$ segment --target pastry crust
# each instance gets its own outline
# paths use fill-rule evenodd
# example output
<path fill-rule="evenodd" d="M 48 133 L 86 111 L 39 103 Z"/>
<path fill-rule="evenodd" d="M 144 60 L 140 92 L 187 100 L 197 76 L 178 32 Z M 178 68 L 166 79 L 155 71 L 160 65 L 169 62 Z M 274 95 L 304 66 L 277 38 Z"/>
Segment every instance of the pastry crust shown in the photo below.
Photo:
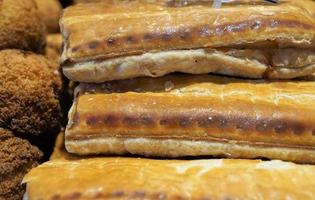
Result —
<path fill-rule="evenodd" d="M 71 199 L 81 200 L 108 199 L 163 199 L 167 200 L 186 199 L 196 200 L 205 199 L 219 200 L 226 199 L 250 199 L 254 200 L 267 199 L 315 199 L 315 167 L 310 165 L 298 165 L 291 163 L 276 160 L 272 161 L 248 160 L 226 160 L 222 159 L 185 161 L 173 160 L 155 160 L 135 158 L 92 158 L 74 161 L 60 160 L 56 160 L 50 161 L 34 169 L 25 177 L 23 182 L 27 184 L 27 190 L 26 195 L 30 200 L 49 199 L 58 199 L 62 200 Z"/>
<path fill-rule="evenodd" d="M 315 136 L 314 81 L 282 81 L 274 82 L 237 79 L 207 75 L 183 75 L 177 74 L 154 79 L 148 78 L 142 78 L 99 84 L 81 84 L 76 90 L 77 94 L 72 108 L 69 113 L 69 121 L 66 131 L 66 147 L 69 152 L 80 154 L 117 154 L 132 153 L 159 156 L 214 155 L 226 154 L 231 157 L 260 157 L 276 158 L 301 162 L 315 162 Z M 188 143 L 175 151 L 177 144 Z M 145 139 L 143 145 L 135 139 Z M 154 148 L 153 144 L 164 148 Z M 131 145 L 140 147 L 135 150 Z M 226 148 L 233 149 L 225 153 Z M 268 152 L 274 153 L 264 153 L 266 148 Z M 242 151 L 236 150 L 242 147 Z"/>
<path fill-rule="evenodd" d="M 85 82 L 99 82 L 143 76 L 157 77 L 176 71 L 196 74 L 213 72 L 223 74 L 255 78 L 280 78 L 287 79 L 312 74 L 315 70 L 314 50 L 315 46 L 315 20 L 311 13 L 295 3 L 284 1 L 276 5 L 245 1 L 228 4 L 220 9 L 213 9 L 211 5 L 212 1 L 192 3 L 185 6 L 159 1 L 152 3 L 145 3 L 141 1 L 115 3 L 81 4 L 66 9 L 61 20 L 61 25 L 64 42 L 64 47 L 61 60 L 65 75 L 74 81 Z M 288 52 L 294 53 L 300 60 L 304 60 L 304 66 L 289 62 Z M 284 58 L 279 64 L 272 62 L 279 57 Z M 238 54 L 229 54 L 234 51 Z M 244 56 L 243 51 L 247 52 Z"/>

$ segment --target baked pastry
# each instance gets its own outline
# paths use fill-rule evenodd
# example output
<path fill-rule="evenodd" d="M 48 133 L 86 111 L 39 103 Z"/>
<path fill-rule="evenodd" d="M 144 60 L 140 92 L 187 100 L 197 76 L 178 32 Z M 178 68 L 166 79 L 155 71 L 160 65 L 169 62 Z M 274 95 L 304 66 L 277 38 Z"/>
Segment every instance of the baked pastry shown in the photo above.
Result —
<path fill-rule="evenodd" d="M 60 31 L 59 26 L 59 19 L 62 13 L 62 7 L 59 1 L 60 0 L 35 0 L 37 4 L 40 15 L 44 22 L 48 33 L 56 33 Z"/>
<path fill-rule="evenodd" d="M 314 92 L 315 82 L 307 81 L 270 82 L 261 80 L 246 80 L 206 75 L 181 75 L 177 74 L 154 79 L 150 78 L 140 78 L 132 80 L 117 81 L 100 84 L 82 84 L 77 87 L 73 106 L 69 112 L 69 120 L 66 132 L 66 147 L 69 152 L 82 155 L 95 154 L 124 154 L 129 153 L 150 156 L 172 157 L 185 156 L 208 155 L 244 158 L 264 157 L 306 163 L 315 163 L 315 111 L 314 107 L 315 91 Z"/>
<path fill-rule="evenodd" d="M 0 127 L 6 128 L 12 130 L 25 138 L 58 132 L 62 115 L 59 100 L 61 92 L 61 80 L 56 69 L 56 65 L 48 60 L 43 56 L 29 52 L 17 50 L 1 50 L 0 55 Z"/>
<path fill-rule="evenodd" d="M 60 34 L 48 34 L 46 38 L 47 42 L 46 48 L 45 51 L 45 56 L 50 60 L 54 62 L 59 66 L 59 62 L 61 49 L 62 43 L 62 39 Z"/>
<path fill-rule="evenodd" d="M 289 1 L 281 1 L 277 4 L 265 3 L 265 1 L 237 1 L 225 4 L 219 9 L 211 8 L 213 1 L 192 1 L 182 5 L 179 1 L 147 3 L 140 1 L 122 2 L 90 4 L 79 4 L 65 10 L 61 20 L 61 24 L 64 46 L 61 60 L 64 74 L 72 80 L 80 82 L 100 82 L 144 76 L 158 77 L 174 71 L 196 74 L 213 72 L 221 74 L 255 78 L 274 78 L 287 79 L 311 74 L 315 72 L 315 18 L 305 9 Z"/>
<path fill-rule="evenodd" d="M 36 3 L 32 0 L 1 0 L 0 3 L 0 50 L 5 49 L 18 49 L 27 50 L 39 53 L 39 51 L 41 54 L 44 50 L 45 44 L 45 27 L 37 9 Z"/>
<path fill-rule="evenodd" d="M 0 200 L 15 200 L 22 199 L 25 189 L 21 184 L 21 182 L 24 176 L 30 169 L 39 165 L 43 154 L 38 148 L 30 144 L 27 140 L 18 138 L 14 136 L 12 132 L 4 129 L 0 128 Z"/>
<path fill-rule="evenodd" d="M 69 153 L 65 148 L 65 144 L 64 142 L 65 134 L 63 129 L 58 135 L 55 142 L 54 149 L 49 159 L 49 160 L 62 159 L 71 160 L 75 160 L 84 158 L 84 157 Z"/>
<path fill-rule="evenodd" d="M 222 159 L 185 161 L 183 160 L 154 160 L 135 158 L 94 158 L 90 159 L 84 159 L 75 161 L 57 160 L 50 161 L 32 170 L 24 178 L 23 183 L 27 184 L 26 198 L 34 200 L 44 199 L 58 199 L 62 200 L 71 199 L 83 200 L 106 199 L 145 199 L 149 200 L 158 199 L 163 199 L 167 200 L 176 199 L 193 199 L 191 200 L 204 199 L 218 200 L 227 199 L 249 199 L 253 200 L 270 199 L 315 199 L 315 166 L 309 165 L 300 165 L 276 160 L 272 161 L 248 160 L 226 160 Z"/>

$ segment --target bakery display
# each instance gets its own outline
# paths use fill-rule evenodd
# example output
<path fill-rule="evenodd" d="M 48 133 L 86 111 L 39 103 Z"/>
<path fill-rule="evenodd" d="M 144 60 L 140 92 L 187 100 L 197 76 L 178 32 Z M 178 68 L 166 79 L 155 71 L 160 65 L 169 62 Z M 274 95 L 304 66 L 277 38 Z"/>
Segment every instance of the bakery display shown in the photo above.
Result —
<path fill-rule="evenodd" d="M 69 120 L 66 132 L 66 147 L 69 152 L 83 155 L 90 154 L 124 154 L 129 153 L 150 156 L 175 157 L 182 156 L 210 155 L 243 158 L 249 158 L 264 157 L 306 163 L 315 163 L 315 137 L 314 133 L 315 127 L 314 90 L 315 82 L 309 81 L 276 81 L 248 80 L 208 75 L 188 75 L 176 74 L 154 79 L 148 78 L 141 78 L 130 80 L 116 81 L 100 84 L 81 84 L 76 90 L 74 103 L 69 113 Z"/>
<path fill-rule="evenodd" d="M 218 200 L 225 199 L 250 199 L 254 200 L 263 199 L 311 199 L 315 198 L 315 167 L 308 165 L 298 165 L 291 163 L 279 161 L 239 160 L 227 160 L 221 159 L 184 161 L 172 160 L 155 160 L 135 158 L 93 158 L 91 159 L 84 159 L 75 161 L 57 160 L 50 161 L 33 170 L 25 177 L 23 181 L 27 186 L 26 197 L 31 200 L 46 199 L 83 199 L 87 200 L 94 199 L 206 199 Z"/>
<path fill-rule="evenodd" d="M 55 65 L 47 60 L 44 56 L 34 54 L 30 52 L 15 50 L 2 50 L 0 53 L 0 121 L 0 127 L 9 129 L 25 137 L 36 136 L 52 133 L 58 131 L 60 125 L 61 113 L 59 98 L 61 91 L 61 81 Z"/>
<path fill-rule="evenodd" d="M 315 72 L 314 48 L 315 44 L 315 19 L 308 11 L 295 4 L 285 1 L 277 4 L 263 3 L 263 1 L 226 3 L 222 8 L 216 9 L 211 7 L 212 1 L 202 3 L 198 2 L 189 4 L 181 5 L 158 1 L 160 3 L 146 3 L 142 1 L 122 2 L 112 3 L 98 3 L 80 4 L 66 9 L 60 22 L 64 45 L 61 61 L 64 74 L 73 81 L 86 82 L 99 82 L 143 76 L 158 77 L 173 72 L 182 72 L 195 74 L 208 73 L 214 73 L 253 78 L 288 79 L 308 75 Z"/>
<path fill-rule="evenodd" d="M 30 169 L 39 165 L 43 154 L 38 148 L 30 144 L 27 140 L 18 138 L 14 136 L 12 132 L 4 129 L 0 128 L 0 199 L 7 200 L 13 200 L 22 199 L 23 195 L 25 191 L 25 187 L 20 184 L 24 176 Z"/>
<path fill-rule="evenodd" d="M 39 52 L 43 52 L 45 45 L 45 27 L 37 9 L 36 3 L 32 0 L 1 0 L 0 3 L 0 50 L 5 49 L 18 49 L 27 50 L 39 53 Z"/>
<path fill-rule="evenodd" d="M 46 31 L 49 33 L 56 33 L 60 31 L 59 26 L 59 19 L 62 13 L 62 7 L 59 1 L 60 0 L 35 0 L 36 3 L 41 17 L 46 27 Z"/>

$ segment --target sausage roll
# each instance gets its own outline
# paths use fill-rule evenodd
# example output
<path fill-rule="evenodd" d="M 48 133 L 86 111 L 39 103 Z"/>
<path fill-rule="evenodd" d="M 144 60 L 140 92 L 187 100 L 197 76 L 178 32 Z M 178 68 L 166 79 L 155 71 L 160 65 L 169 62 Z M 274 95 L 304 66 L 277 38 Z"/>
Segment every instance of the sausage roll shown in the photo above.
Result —
<path fill-rule="evenodd" d="M 73 161 L 61 160 L 56 160 L 50 161 L 34 169 L 25 177 L 23 182 L 27 184 L 26 199 L 33 200 L 68 200 L 72 199 L 79 200 L 120 199 L 171 200 L 184 199 L 199 200 L 206 200 L 249 199 L 253 200 L 276 199 L 282 200 L 289 199 L 315 199 L 315 166 L 307 165 L 300 165 L 276 160 L 272 161 L 246 160 L 226 160 L 222 159 L 185 161 L 183 160 L 154 160 L 135 158 L 92 158 Z"/>
<path fill-rule="evenodd" d="M 150 78 L 140 78 L 132 80 L 115 81 L 99 84 L 82 84 L 76 88 L 76 96 L 72 107 L 69 113 L 69 121 L 66 131 L 65 142 L 68 152 L 84 155 L 95 154 L 123 154 L 127 153 L 150 156 L 173 157 L 186 156 L 209 155 L 239 158 L 249 158 L 264 157 L 306 163 L 315 163 L 315 82 L 303 80 L 297 81 L 278 81 L 246 80 L 206 75 L 187 75 L 177 74 L 154 79 Z"/>
<path fill-rule="evenodd" d="M 173 72 L 181 72 L 194 74 L 213 73 L 253 78 L 288 79 L 311 74 L 315 72 L 315 19 L 311 13 L 298 4 L 283 0 L 276 4 L 263 1 L 233 1 L 229 3 L 224 3 L 222 7 L 217 9 L 212 7 L 213 1 L 207 0 L 205 1 L 155 1 L 151 4 L 147 1 L 127 1 L 107 3 L 81 4 L 66 9 L 61 20 L 61 29 L 64 45 L 61 61 L 65 75 L 73 81 L 84 82 L 100 82 L 144 76 L 157 77 Z M 314 2 L 307 3 L 315 6 Z"/>

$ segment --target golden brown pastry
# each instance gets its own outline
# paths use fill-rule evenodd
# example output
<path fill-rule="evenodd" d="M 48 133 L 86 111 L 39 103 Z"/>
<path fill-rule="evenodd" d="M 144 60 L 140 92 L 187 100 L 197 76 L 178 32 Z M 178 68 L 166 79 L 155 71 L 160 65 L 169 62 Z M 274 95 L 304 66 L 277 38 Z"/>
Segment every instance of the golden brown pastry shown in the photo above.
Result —
<path fill-rule="evenodd" d="M 124 154 L 128 153 L 151 156 L 172 157 L 184 156 L 209 155 L 243 158 L 265 157 L 307 163 L 315 163 L 315 89 L 315 82 L 309 81 L 286 81 L 272 82 L 235 79 L 208 75 L 182 75 L 178 74 L 155 79 L 149 78 L 142 78 L 98 84 L 81 84 L 76 90 L 77 94 L 69 114 L 69 121 L 66 131 L 66 147 L 69 152 L 83 155 L 92 154 Z"/>
<path fill-rule="evenodd" d="M 1 0 L 0 3 L 0 50 L 5 49 L 16 49 L 29 50 L 35 52 L 43 52 L 45 44 L 45 27 L 37 9 L 35 2 L 32 0 Z"/>
<path fill-rule="evenodd" d="M 143 76 L 159 77 L 174 71 L 196 74 L 212 72 L 222 74 L 256 78 L 276 78 L 287 79 L 315 73 L 315 18 L 306 10 L 289 1 L 281 1 L 277 4 L 265 3 L 261 1 L 239 1 L 223 4 L 223 8 L 217 9 L 212 8 L 212 1 L 198 1 L 184 5 L 178 5 L 177 1 L 172 2 L 158 1 L 154 3 L 146 3 L 142 1 L 90 4 L 80 4 L 66 9 L 61 20 L 61 24 L 64 46 L 61 60 L 65 75 L 72 80 L 82 82 L 99 82 Z"/>
<path fill-rule="evenodd" d="M 35 0 L 37 4 L 40 15 L 44 22 L 48 33 L 56 33 L 60 31 L 59 26 L 59 19 L 62 13 L 62 7 L 59 1 L 57 0 Z"/>
<path fill-rule="evenodd" d="M 45 51 L 45 56 L 50 60 L 54 62 L 59 66 L 60 54 L 61 53 L 62 39 L 60 34 L 48 34 L 46 38 L 47 42 L 46 48 Z"/>
<path fill-rule="evenodd" d="M 31 200 L 51 200 L 56 199 L 63 200 L 74 199 L 78 200 L 123 199 L 142 199 L 151 200 L 156 199 L 173 200 L 180 199 L 203 200 L 209 199 L 214 200 L 240 199 L 263 200 L 276 199 L 280 200 L 291 199 L 315 199 L 315 166 L 307 165 L 300 165 L 276 160 L 272 161 L 246 160 L 223 160 L 225 159 L 183 161 L 173 160 L 154 160 L 135 158 L 94 158 L 74 161 L 60 160 L 56 160 L 50 161 L 34 169 L 25 177 L 23 182 L 27 184 L 27 188 L 26 197 Z"/>
<path fill-rule="evenodd" d="M 84 158 L 84 157 L 73 154 L 70 154 L 65 148 L 65 142 L 64 144 L 65 134 L 63 129 L 58 135 L 55 142 L 54 149 L 49 159 L 52 160 L 59 159 L 74 160 Z"/>

